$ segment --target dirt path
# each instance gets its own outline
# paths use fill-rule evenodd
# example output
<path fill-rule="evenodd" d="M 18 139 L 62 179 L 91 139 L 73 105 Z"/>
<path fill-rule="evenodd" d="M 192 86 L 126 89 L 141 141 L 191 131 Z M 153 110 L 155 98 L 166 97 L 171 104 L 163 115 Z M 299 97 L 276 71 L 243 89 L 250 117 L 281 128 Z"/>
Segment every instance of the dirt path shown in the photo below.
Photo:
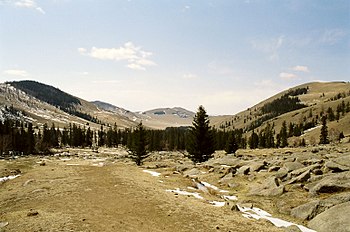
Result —
<path fill-rule="evenodd" d="M 173 194 L 164 190 L 179 188 L 186 189 L 191 181 L 176 174 L 165 178 L 166 172 L 159 177 L 155 177 L 130 164 L 116 163 L 110 163 L 106 166 L 98 167 L 89 165 L 83 160 L 78 160 L 63 162 L 55 159 L 45 160 L 46 166 L 41 166 L 35 162 L 39 161 L 31 157 L 30 159 L 11 161 L 0 161 L 1 169 L 17 168 L 20 164 L 24 173 L 16 179 L 0 184 L 0 222 L 8 222 L 9 224 L 0 230 L 7 231 L 156 231 L 177 231 L 280 231 L 266 222 L 247 219 L 241 216 L 239 212 L 232 211 L 227 207 L 215 207 L 202 200 L 191 197 Z M 38 215 L 28 216 L 29 211 Z M 79 165 L 66 165 L 70 163 Z"/>

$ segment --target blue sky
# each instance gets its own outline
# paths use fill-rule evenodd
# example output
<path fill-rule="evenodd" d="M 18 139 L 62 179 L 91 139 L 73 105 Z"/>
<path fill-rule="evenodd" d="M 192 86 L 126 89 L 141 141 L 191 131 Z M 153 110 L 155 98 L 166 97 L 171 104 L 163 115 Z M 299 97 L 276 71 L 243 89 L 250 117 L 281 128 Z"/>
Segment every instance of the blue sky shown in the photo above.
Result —
<path fill-rule="evenodd" d="M 314 81 L 350 81 L 350 1 L 306 0 L 212 0 L 181 1 L 170 0 L 0 0 L 0 81 L 31 79 L 55 86 L 62 90 L 87 100 L 102 100 L 133 111 L 141 111 L 155 108 L 180 106 L 195 111 L 202 103 L 210 115 L 233 114 L 245 109 L 278 92 L 302 83 Z"/>

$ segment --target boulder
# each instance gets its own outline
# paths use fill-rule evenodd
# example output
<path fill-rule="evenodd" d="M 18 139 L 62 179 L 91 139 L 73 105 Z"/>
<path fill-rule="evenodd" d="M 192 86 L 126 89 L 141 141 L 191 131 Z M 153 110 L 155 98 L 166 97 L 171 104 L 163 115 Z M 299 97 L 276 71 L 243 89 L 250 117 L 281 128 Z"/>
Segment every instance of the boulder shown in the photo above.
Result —
<path fill-rule="evenodd" d="M 261 169 L 265 169 L 267 164 L 267 162 L 265 161 L 255 161 L 257 162 L 253 162 L 249 165 L 250 169 L 250 172 L 257 172 L 261 170 Z"/>
<path fill-rule="evenodd" d="M 338 163 L 338 164 L 348 167 L 350 167 L 350 155 L 346 155 L 339 157 L 335 159 L 334 158 L 334 162 Z"/>
<path fill-rule="evenodd" d="M 332 171 L 333 172 L 340 172 L 349 171 L 349 167 L 342 165 L 332 161 L 328 161 L 325 163 L 325 167 Z"/>
<path fill-rule="evenodd" d="M 196 177 L 196 176 L 201 174 L 201 171 L 196 168 L 192 168 L 192 169 L 184 171 L 183 173 L 184 177 Z"/>
<path fill-rule="evenodd" d="M 307 171 L 313 171 L 313 170 L 321 168 L 321 165 L 317 164 L 312 164 L 314 165 L 311 165 L 295 170 L 290 173 L 294 176 L 297 176 Z"/>
<path fill-rule="evenodd" d="M 284 227 L 284 231 L 289 232 L 302 232 L 302 230 L 300 230 L 298 226 L 294 225 L 291 225 L 287 227 Z"/>
<path fill-rule="evenodd" d="M 275 166 L 271 166 L 268 170 L 268 172 L 272 172 L 277 171 L 280 169 L 280 166 L 274 165 Z"/>
<path fill-rule="evenodd" d="M 221 184 L 226 184 L 228 185 L 230 183 L 235 182 L 233 181 L 234 177 L 233 173 L 230 173 L 221 178 L 218 182 Z"/>
<path fill-rule="evenodd" d="M 250 190 L 249 195 L 264 196 L 269 196 L 267 197 L 274 196 L 279 196 L 283 194 L 284 192 L 284 186 L 280 186 L 278 179 L 274 177 L 269 177 L 263 184 L 259 185 L 252 186 Z"/>
<path fill-rule="evenodd" d="M 327 232 L 331 231 L 344 232 L 349 232 L 350 230 L 350 222 L 349 218 L 350 206 L 350 202 L 346 202 L 335 206 L 329 209 L 318 215 L 307 224 L 310 228 L 315 230 L 319 232 Z"/>
<path fill-rule="evenodd" d="M 348 171 L 346 172 L 338 173 L 329 175 L 323 178 L 312 186 L 309 187 L 311 187 L 309 191 L 311 195 L 315 195 L 321 193 L 333 193 L 340 192 L 348 190 L 350 190 L 350 172 Z"/>
<path fill-rule="evenodd" d="M 288 182 L 288 184 L 301 183 L 305 182 L 311 177 L 310 170 L 308 170 L 298 176 L 295 177 Z"/>
<path fill-rule="evenodd" d="M 316 201 L 309 202 L 307 203 L 294 208 L 291 211 L 291 216 L 304 220 L 309 220 L 313 218 L 319 213 L 317 210 L 320 205 L 320 200 L 314 200 Z"/>
<path fill-rule="evenodd" d="M 242 175 L 248 175 L 248 174 L 250 170 L 250 166 L 245 165 L 245 166 L 240 167 L 237 171 L 237 174 Z"/>
<path fill-rule="evenodd" d="M 299 162 L 295 161 L 296 162 L 285 162 L 283 166 L 288 172 L 292 172 L 293 171 L 304 167 L 304 165 Z"/>

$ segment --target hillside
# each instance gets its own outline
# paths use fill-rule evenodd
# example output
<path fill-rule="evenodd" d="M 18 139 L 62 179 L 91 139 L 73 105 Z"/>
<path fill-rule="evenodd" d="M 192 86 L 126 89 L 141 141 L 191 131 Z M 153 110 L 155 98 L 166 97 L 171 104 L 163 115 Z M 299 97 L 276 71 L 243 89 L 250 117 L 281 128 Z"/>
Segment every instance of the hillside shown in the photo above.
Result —
<path fill-rule="evenodd" d="M 275 95 L 233 116 L 226 116 L 212 117 L 212 125 L 217 128 L 226 129 L 243 129 L 247 136 L 251 135 L 252 130 L 259 131 L 266 127 L 267 123 L 274 124 L 274 129 L 277 134 L 280 131 L 283 121 L 286 121 L 287 125 L 291 123 L 298 125 L 303 124 L 304 128 L 302 136 L 306 141 L 306 143 L 314 143 L 318 141 L 320 130 L 320 123 L 321 115 L 328 115 L 327 111 L 331 108 L 336 117 L 338 106 L 345 104 L 344 112 L 339 112 L 339 119 L 329 120 L 328 126 L 330 131 L 343 132 L 345 136 L 350 136 L 350 113 L 346 110 L 350 100 L 350 83 L 346 82 L 330 82 L 328 83 L 314 82 L 308 83 L 291 88 Z M 295 103 L 290 108 L 286 107 L 290 102 L 283 101 L 284 98 L 294 99 Z"/>
<path fill-rule="evenodd" d="M 42 126 L 45 122 L 50 126 L 53 122 L 56 126 L 63 127 L 68 127 L 70 123 L 71 123 L 81 126 L 89 126 L 96 129 L 100 128 L 101 125 L 116 124 L 120 127 L 129 127 L 137 124 L 124 117 L 122 117 L 116 114 L 110 114 L 103 110 L 98 109 L 95 105 L 82 99 L 70 95 L 54 87 L 33 81 L 19 81 L 0 84 L 0 118 L 10 118 L 19 120 L 25 122 L 30 122 L 37 126 Z"/>

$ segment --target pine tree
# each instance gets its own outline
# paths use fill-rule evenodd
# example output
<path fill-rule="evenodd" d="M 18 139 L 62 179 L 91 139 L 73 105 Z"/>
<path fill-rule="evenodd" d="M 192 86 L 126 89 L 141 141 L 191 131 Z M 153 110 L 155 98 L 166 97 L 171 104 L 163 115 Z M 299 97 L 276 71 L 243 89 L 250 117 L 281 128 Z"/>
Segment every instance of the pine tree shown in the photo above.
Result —
<path fill-rule="evenodd" d="M 198 110 L 195 116 L 191 127 L 188 135 L 187 152 L 189 153 L 188 156 L 192 161 L 196 163 L 200 162 L 204 162 L 208 160 L 213 157 L 213 153 L 215 152 L 214 141 L 213 133 L 211 128 L 209 125 L 209 119 L 207 114 L 203 106 L 199 106 Z"/>
<path fill-rule="evenodd" d="M 238 149 L 238 145 L 235 137 L 235 133 L 233 131 L 229 133 L 229 136 L 226 143 L 225 150 L 227 154 L 234 154 Z"/>
<path fill-rule="evenodd" d="M 286 121 L 283 121 L 282 126 L 280 132 L 280 147 L 284 147 L 288 146 L 287 133 L 287 126 Z"/>
<path fill-rule="evenodd" d="M 143 163 L 143 160 L 149 156 L 148 152 L 146 148 L 147 146 L 147 142 L 146 131 L 143 126 L 141 121 L 140 123 L 134 131 L 133 130 L 132 136 L 132 140 L 129 147 L 129 152 L 128 150 L 131 159 L 139 166 Z"/>
<path fill-rule="evenodd" d="M 329 143 L 328 134 L 328 130 L 326 120 L 327 119 L 324 115 L 324 117 L 322 117 L 322 126 L 320 136 L 320 140 L 319 144 L 327 144 Z"/>

